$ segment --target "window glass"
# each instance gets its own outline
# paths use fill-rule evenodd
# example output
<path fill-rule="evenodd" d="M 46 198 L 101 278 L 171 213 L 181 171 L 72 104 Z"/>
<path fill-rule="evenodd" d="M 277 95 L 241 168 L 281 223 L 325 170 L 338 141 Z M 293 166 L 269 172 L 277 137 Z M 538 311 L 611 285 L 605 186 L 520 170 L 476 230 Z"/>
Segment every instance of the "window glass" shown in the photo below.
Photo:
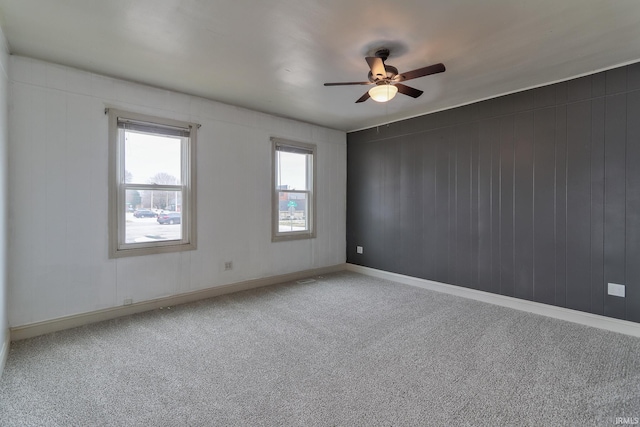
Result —
<path fill-rule="evenodd" d="M 124 129 L 125 137 L 125 177 L 127 183 L 148 184 L 154 183 L 161 184 L 180 184 L 181 166 L 181 139 L 176 137 L 168 137 L 132 131 Z"/>
<path fill-rule="evenodd" d="M 127 208 L 125 226 L 125 244 L 136 243 L 167 241 L 173 240 L 179 242 L 182 238 L 182 229 L 180 220 L 181 216 L 175 217 L 169 214 L 180 213 L 182 209 L 181 202 L 181 192 L 168 190 L 164 191 L 150 190 L 126 190 Z M 155 206 L 153 208 L 143 206 Z"/>
<path fill-rule="evenodd" d="M 309 229 L 308 214 L 308 198 L 306 193 L 301 193 L 279 192 L 279 227 L 278 231 L 282 233 L 297 231 L 304 231 Z"/>
<path fill-rule="evenodd" d="M 299 190 L 308 190 L 309 188 L 307 180 L 307 170 L 308 160 L 310 155 L 306 154 L 292 153 L 280 151 L 277 151 L 278 174 L 277 179 L 277 184 L 280 189 Z"/>

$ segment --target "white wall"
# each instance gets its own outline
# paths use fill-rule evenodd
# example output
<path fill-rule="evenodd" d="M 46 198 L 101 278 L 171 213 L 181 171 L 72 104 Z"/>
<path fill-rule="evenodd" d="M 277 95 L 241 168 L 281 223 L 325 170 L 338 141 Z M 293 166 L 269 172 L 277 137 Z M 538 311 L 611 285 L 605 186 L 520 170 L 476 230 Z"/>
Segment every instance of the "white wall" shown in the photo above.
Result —
<path fill-rule="evenodd" d="M 7 261 L 6 257 L 7 239 L 7 162 L 8 140 L 8 127 L 7 123 L 8 113 L 8 71 L 9 59 L 7 42 L 0 27 L 0 376 L 8 353 L 8 341 L 9 335 L 8 330 L 7 307 Z"/>
<path fill-rule="evenodd" d="M 342 132 L 276 117 L 195 97 L 123 81 L 23 57 L 10 56 L 11 84 L 9 122 L 9 323 L 12 327 L 121 305 L 126 297 L 138 302 L 250 279 L 345 263 L 346 135 Z M 200 123 L 197 152 L 198 249 L 193 251 L 112 260 L 108 258 L 107 222 L 107 117 L 104 113 L 105 106 Z M 289 242 L 271 243 L 270 217 L 271 135 L 318 145 L 317 239 Z M 225 260 L 233 261 L 234 270 L 225 272 L 222 267 Z"/>

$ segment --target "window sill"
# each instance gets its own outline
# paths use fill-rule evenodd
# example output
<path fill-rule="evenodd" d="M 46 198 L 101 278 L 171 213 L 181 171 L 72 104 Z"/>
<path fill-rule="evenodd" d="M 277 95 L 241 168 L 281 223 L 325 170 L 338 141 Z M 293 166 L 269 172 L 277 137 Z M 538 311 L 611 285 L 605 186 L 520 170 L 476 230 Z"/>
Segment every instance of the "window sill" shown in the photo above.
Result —
<path fill-rule="evenodd" d="M 167 245 L 152 247 L 147 247 L 123 249 L 119 249 L 114 251 L 110 251 L 110 258 L 121 258 L 135 256 L 139 256 L 156 254 L 180 252 L 197 249 L 195 243 L 188 243 L 184 244 Z"/>
<path fill-rule="evenodd" d="M 295 233 L 280 235 L 272 236 L 272 243 L 276 242 L 289 241 L 299 240 L 312 239 L 316 237 L 315 231 L 311 233 L 306 232 L 304 233 Z"/>

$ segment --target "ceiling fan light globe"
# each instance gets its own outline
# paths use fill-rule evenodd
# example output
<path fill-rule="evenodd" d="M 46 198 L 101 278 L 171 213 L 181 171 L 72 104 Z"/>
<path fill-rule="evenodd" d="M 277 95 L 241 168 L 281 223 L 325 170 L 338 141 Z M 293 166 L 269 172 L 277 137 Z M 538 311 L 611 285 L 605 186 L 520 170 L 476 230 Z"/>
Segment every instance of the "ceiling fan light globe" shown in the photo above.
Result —
<path fill-rule="evenodd" d="M 374 87 L 369 90 L 369 94 L 374 101 L 379 102 L 386 102 L 394 98 L 398 91 L 397 87 L 393 85 L 387 84 L 379 85 Z"/>

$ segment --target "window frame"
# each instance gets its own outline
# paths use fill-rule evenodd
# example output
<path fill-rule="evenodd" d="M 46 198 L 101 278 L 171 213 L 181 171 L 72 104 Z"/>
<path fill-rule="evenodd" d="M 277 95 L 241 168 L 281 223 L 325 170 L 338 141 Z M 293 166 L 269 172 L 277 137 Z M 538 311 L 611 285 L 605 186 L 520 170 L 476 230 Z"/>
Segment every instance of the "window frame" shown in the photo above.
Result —
<path fill-rule="evenodd" d="M 313 144 L 290 140 L 276 137 L 272 137 L 272 177 L 271 181 L 272 201 L 272 242 L 288 241 L 306 239 L 311 239 L 316 237 L 316 224 L 317 212 L 316 208 L 317 182 L 317 146 Z M 311 158 L 307 160 L 307 181 L 311 183 L 306 190 L 286 190 L 283 192 L 294 193 L 302 193 L 307 194 L 307 219 L 308 229 L 306 230 L 283 232 L 279 232 L 279 193 L 284 191 L 277 188 L 278 166 L 276 157 L 279 150 L 276 148 L 280 145 L 310 151 Z"/>
<path fill-rule="evenodd" d="M 109 121 L 109 199 L 108 203 L 109 233 L 109 258 L 115 258 L 163 253 L 177 252 L 196 249 L 196 148 L 198 124 L 109 108 L 105 108 Z M 181 177 L 179 185 L 133 184 L 125 182 L 125 159 L 124 140 L 120 138 L 121 132 L 118 125 L 120 120 L 145 124 L 157 130 L 170 129 L 188 131 L 190 136 L 182 138 L 181 147 Z M 126 207 L 126 190 L 181 191 L 181 239 L 150 242 L 125 243 Z"/>

